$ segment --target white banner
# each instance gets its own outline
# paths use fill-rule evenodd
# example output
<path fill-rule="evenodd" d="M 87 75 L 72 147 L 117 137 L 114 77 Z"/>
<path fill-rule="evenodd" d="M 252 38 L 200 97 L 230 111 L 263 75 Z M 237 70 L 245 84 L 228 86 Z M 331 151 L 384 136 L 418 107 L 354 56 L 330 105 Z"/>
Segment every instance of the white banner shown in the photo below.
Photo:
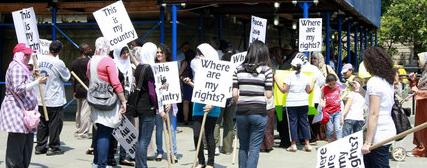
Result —
<path fill-rule="evenodd" d="M 216 106 L 225 107 L 227 97 L 229 97 L 230 93 L 230 89 L 232 85 L 232 76 L 235 68 L 231 62 L 226 61 L 212 60 L 205 59 L 195 60 L 196 61 L 200 61 L 200 66 L 197 71 L 195 75 L 195 82 L 193 91 L 192 96 L 192 102 L 194 102 Z"/>
<path fill-rule="evenodd" d="M 242 64 L 245 60 L 247 53 L 247 51 L 243 52 L 237 53 L 231 56 L 231 61 L 236 67 Z"/>
<path fill-rule="evenodd" d="M 138 140 L 138 132 L 135 127 L 127 118 L 128 117 L 123 116 L 123 118 L 120 124 L 117 128 L 114 129 L 112 134 L 118 142 L 132 158 L 135 158 L 136 149 Z"/>
<path fill-rule="evenodd" d="M 158 99 L 163 103 L 161 104 L 166 104 L 181 103 L 182 99 L 179 76 L 178 68 L 178 64 L 175 60 L 174 62 L 158 63 L 157 63 L 151 66 L 154 71 L 156 88 L 159 88 L 160 95 L 157 96 L 161 99 Z"/>
<path fill-rule="evenodd" d="M 298 39 L 299 44 L 298 44 L 300 53 L 301 52 L 310 51 L 321 51 L 322 47 L 322 18 L 311 18 L 307 19 L 299 19 L 299 41 Z"/>
<path fill-rule="evenodd" d="M 44 55 L 48 55 L 49 53 L 49 47 L 52 42 L 52 41 L 44 39 L 40 39 L 40 54 Z"/>
<path fill-rule="evenodd" d="M 104 37 L 108 39 L 111 47 L 115 48 L 119 46 L 124 46 L 128 43 L 138 38 L 137 33 L 134 28 L 122 1 L 118 1 L 116 2 L 93 13 L 93 14 Z"/>
<path fill-rule="evenodd" d="M 24 9 L 12 12 L 12 15 L 14 23 L 18 43 L 24 43 L 31 47 L 34 50 L 39 54 L 40 52 L 40 42 L 38 30 L 37 25 L 37 21 L 35 13 L 33 7 L 29 7 L 31 8 L 24 8 Z"/>
<path fill-rule="evenodd" d="M 328 144 L 321 147 L 317 150 L 317 159 L 316 168 L 336 167 L 357 168 L 364 168 L 364 164 L 363 157 L 361 150 L 363 143 L 363 130 L 355 133 Z"/>
<path fill-rule="evenodd" d="M 251 27 L 249 40 L 249 44 L 256 40 L 259 40 L 265 43 L 267 26 L 267 19 L 262 18 L 254 16 L 252 16 L 251 21 Z"/>

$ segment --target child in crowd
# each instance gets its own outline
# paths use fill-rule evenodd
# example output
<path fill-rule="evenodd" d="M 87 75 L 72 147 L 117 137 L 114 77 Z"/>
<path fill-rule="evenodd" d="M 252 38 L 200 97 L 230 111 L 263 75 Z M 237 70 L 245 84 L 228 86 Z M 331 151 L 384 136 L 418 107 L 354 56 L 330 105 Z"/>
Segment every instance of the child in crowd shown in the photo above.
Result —
<path fill-rule="evenodd" d="M 363 129 L 362 128 L 365 122 L 364 121 L 363 113 L 365 103 L 365 99 L 364 98 L 361 94 L 360 92 L 361 88 L 360 79 L 356 78 L 351 82 L 350 83 L 350 91 L 346 98 L 347 99 L 343 113 L 342 112 L 341 116 L 342 134 L 343 137 L 359 131 Z"/>
<path fill-rule="evenodd" d="M 323 87 L 322 90 L 323 110 L 326 113 L 330 115 L 329 120 L 326 126 L 326 131 L 328 142 L 332 142 L 333 140 L 333 135 L 336 134 L 336 139 L 340 139 L 342 137 L 341 134 L 341 126 L 340 122 L 341 110 L 341 103 L 340 94 L 341 90 L 339 86 L 337 84 L 337 77 L 331 74 L 328 74 L 326 78 L 326 86 Z"/>

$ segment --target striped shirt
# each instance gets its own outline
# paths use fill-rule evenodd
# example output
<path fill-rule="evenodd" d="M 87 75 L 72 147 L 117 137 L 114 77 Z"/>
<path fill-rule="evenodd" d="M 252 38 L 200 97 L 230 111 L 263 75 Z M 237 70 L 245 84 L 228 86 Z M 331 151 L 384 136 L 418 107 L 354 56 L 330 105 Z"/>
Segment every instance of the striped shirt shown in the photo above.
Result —
<path fill-rule="evenodd" d="M 236 70 L 233 76 L 233 88 L 239 89 L 239 97 L 238 104 L 238 110 L 237 114 L 266 114 L 266 98 L 264 94 L 266 90 L 272 90 L 273 82 L 273 76 L 272 69 L 267 66 L 261 66 L 257 68 L 258 74 L 250 73 L 246 72 L 243 66 L 239 66 Z"/>

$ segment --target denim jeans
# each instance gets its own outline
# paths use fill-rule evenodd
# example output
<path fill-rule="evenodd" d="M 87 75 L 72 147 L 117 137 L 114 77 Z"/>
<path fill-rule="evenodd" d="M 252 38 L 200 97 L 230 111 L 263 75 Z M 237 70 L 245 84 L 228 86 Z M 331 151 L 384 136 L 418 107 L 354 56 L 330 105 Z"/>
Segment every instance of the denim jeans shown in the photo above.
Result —
<path fill-rule="evenodd" d="M 308 106 L 299 106 L 297 107 L 287 107 L 287 111 L 289 116 L 289 124 L 291 136 L 292 141 L 296 142 L 301 139 L 304 140 L 309 140 L 310 138 L 310 125 L 308 121 Z M 298 131 L 301 131 L 301 137 L 298 136 Z"/>
<path fill-rule="evenodd" d="M 107 166 L 110 143 L 110 140 L 112 136 L 113 128 L 108 127 L 101 124 L 96 124 L 97 128 L 96 133 L 95 147 L 96 147 L 94 151 L 94 165 L 95 163 L 98 167 L 99 168 L 104 168 Z"/>
<path fill-rule="evenodd" d="M 364 160 L 365 168 L 390 168 L 389 163 L 389 151 L 390 145 L 387 145 L 383 146 L 373 150 L 369 153 L 365 155 L 364 156 Z"/>
<path fill-rule="evenodd" d="M 267 122 L 267 116 L 263 115 L 236 115 L 237 134 L 239 139 L 240 148 L 239 149 L 239 168 L 256 168 L 258 163 L 260 147 L 263 141 L 264 133 Z"/>
<path fill-rule="evenodd" d="M 344 122 L 342 130 L 342 137 L 343 137 L 347 136 L 351 134 L 359 131 L 363 129 L 362 128 L 365 122 L 360 120 L 356 120 L 346 119 Z"/>
<path fill-rule="evenodd" d="M 136 161 L 135 167 L 138 168 L 147 168 L 147 149 L 151 139 L 152 133 L 154 129 L 155 116 L 139 116 L 139 129 L 138 140 L 135 158 L 135 163 Z"/>
<path fill-rule="evenodd" d="M 171 114 L 169 116 L 171 124 L 171 130 L 172 136 L 171 134 L 172 138 L 172 146 L 173 144 L 172 149 L 173 151 L 172 152 L 176 157 L 177 153 L 177 149 L 176 134 L 177 121 L 177 117 Z"/>
<path fill-rule="evenodd" d="M 156 141 L 157 155 L 162 154 L 162 155 L 164 154 L 163 145 L 163 120 L 162 118 L 158 113 L 155 117 L 155 123 L 156 131 L 155 135 Z"/>
<path fill-rule="evenodd" d="M 332 114 L 328 114 L 330 115 L 330 118 L 326 126 L 326 133 L 328 141 L 333 139 L 334 132 L 336 135 L 336 139 L 338 139 L 342 138 L 342 130 L 340 121 L 341 119 L 341 112 L 336 112 Z"/>

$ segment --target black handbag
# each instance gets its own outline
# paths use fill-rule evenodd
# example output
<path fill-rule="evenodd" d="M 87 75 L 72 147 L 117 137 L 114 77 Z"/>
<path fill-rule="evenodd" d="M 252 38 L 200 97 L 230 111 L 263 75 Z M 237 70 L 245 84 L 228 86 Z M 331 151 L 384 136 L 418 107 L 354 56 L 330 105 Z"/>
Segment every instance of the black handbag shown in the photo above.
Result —
<path fill-rule="evenodd" d="M 136 117 L 137 115 L 137 105 L 141 96 L 141 92 L 142 92 L 146 91 L 145 87 L 141 86 L 143 85 L 145 74 L 144 76 L 147 67 L 149 67 L 148 65 L 144 64 L 143 63 L 139 76 L 139 80 L 137 81 L 137 85 L 135 89 L 129 94 L 127 104 L 127 109 L 126 114 L 132 116 Z"/>
<path fill-rule="evenodd" d="M 392 108 L 391 114 L 396 130 L 396 134 L 398 134 L 403 132 L 412 128 L 408 117 L 405 112 L 405 111 L 404 107 L 403 109 L 401 103 L 397 100 L 396 96 L 394 96 L 395 100 L 395 102 Z M 395 141 L 399 141 L 403 139 L 405 137 L 398 139 Z"/>

